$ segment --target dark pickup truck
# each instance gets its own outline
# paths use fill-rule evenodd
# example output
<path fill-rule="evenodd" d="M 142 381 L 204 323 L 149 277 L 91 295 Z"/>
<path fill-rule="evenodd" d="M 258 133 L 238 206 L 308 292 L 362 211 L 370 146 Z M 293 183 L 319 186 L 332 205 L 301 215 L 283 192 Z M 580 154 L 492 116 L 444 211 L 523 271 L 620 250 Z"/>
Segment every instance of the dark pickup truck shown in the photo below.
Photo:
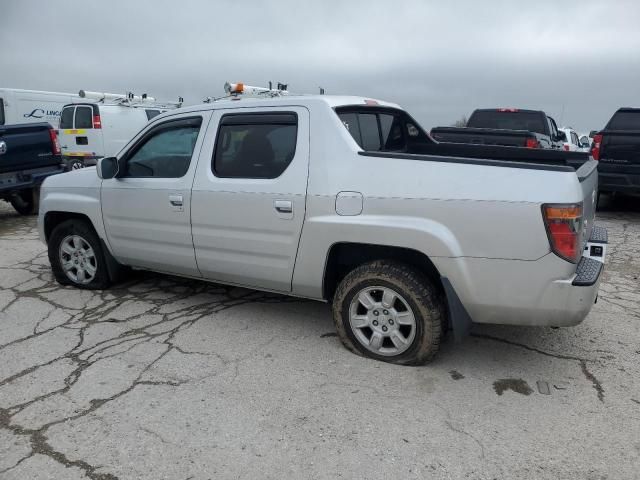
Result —
<path fill-rule="evenodd" d="M 483 145 L 492 145 L 547 149 L 562 149 L 566 137 L 564 133 L 559 131 L 554 120 L 542 111 L 528 110 L 509 108 L 501 108 L 497 109 L 476 109 L 469 118 L 466 127 L 436 127 L 431 130 L 431 137 L 440 142 L 457 143 Z"/>
<path fill-rule="evenodd" d="M 594 159 L 599 160 L 599 193 L 613 193 L 640 194 L 640 108 L 620 108 L 609 121 L 604 129 L 594 134 L 591 153 Z"/>
<path fill-rule="evenodd" d="M 66 171 L 62 163 L 56 131 L 46 122 L 37 123 L 6 125 L 0 125 L 0 199 L 10 202 L 17 212 L 23 215 L 29 215 L 37 212 L 38 206 L 39 186 L 46 177 Z"/>

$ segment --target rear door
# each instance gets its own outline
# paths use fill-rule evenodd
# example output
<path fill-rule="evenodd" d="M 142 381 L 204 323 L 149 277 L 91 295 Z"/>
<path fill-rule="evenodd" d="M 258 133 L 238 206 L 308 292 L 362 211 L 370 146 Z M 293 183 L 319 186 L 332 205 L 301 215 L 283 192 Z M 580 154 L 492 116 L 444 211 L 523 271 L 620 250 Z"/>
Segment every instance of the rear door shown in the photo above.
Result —
<path fill-rule="evenodd" d="M 298 245 L 304 218 L 309 156 L 309 112 L 303 107 L 219 109 L 214 113 L 201 155 L 192 193 L 192 231 L 198 266 L 204 277 L 223 282 L 285 292 L 291 291 L 291 282 Z"/>
<path fill-rule="evenodd" d="M 103 156 L 104 147 L 103 144 L 102 127 L 100 117 L 99 106 L 91 104 L 66 105 L 62 110 L 60 124 L 60 141 L 62 153 L 64 157 L 81 158 L 88 160 L 95 160 Z"/>
<path fill-rule="evenodd" d="M 200 276 L 196 263 L 191 233 L 191 188 L 196 167 L 196 160 L 204 137 L 203 133 L 210 117 L 210 112 L 199 112 L 172 116 L 147 127 L 121 154 L 123 169 L 117 178 L 102 181 L 101 197 L 102 213 L 109 244 L 115 257 L 126 264 L 163 272 L 192 276 Z"/>

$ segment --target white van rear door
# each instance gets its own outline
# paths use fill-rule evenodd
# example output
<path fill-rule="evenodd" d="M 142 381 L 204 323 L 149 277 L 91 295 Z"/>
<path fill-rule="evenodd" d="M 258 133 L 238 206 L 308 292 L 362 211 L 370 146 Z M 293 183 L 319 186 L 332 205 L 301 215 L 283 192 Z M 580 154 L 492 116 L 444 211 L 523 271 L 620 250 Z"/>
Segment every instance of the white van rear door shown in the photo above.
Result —
<path fill-rule="evenodd" d="M 61 123 L 60 134 L 60 141 L 63 156 L 68 157 L 82 159 L 86 161 L 94 161 L 104 155 L 102 127 L 98 105 L 84 104 L 77 104 L 79 105 L 65 107 Z M 73 116 L 71 117 L 67 109 L 74 109 Z M 71 128 L 69 128 L 69 120 L 72 120 Z"/>

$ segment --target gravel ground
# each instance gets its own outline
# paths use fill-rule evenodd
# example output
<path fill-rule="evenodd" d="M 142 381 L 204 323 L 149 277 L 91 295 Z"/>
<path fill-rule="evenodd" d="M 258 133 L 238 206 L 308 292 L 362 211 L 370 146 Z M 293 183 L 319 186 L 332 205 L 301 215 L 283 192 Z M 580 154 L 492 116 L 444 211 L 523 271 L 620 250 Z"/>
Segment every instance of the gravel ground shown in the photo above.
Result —
<path fill-rule="evenodd" d="M 280 479 L 285 478 L 450 479 L 640 479 L 640 200 L 622 199 L 600 212 L 598 223 L 608 228 L 611 242 L 599 300 L 583 325 L 565 329 L 479 326 L 459 345 L 447 340 L 435 362 L 420 368 L 394 366 L 353 356 L 338 343 L 327 305 L 153 274 L 138 274 L 109 291 L 91 292 L 61 287 L 53 282 L 43 245 L 37 239 L 34 217 L 19 217 L 3 204 L 0 208 L 0 479 Z"/>

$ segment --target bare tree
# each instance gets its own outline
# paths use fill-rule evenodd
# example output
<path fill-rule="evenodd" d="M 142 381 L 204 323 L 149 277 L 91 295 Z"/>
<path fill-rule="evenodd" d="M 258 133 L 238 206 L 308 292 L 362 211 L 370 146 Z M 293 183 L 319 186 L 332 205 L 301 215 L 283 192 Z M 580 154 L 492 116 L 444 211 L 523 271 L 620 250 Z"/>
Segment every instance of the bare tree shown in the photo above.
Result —
<path fill-rule="evenodd" d="M 468 120 L 466 116 L 462 116 L 461 118 L 454 122 L 453 126 L 456 127 L 466 127 Z"/>

